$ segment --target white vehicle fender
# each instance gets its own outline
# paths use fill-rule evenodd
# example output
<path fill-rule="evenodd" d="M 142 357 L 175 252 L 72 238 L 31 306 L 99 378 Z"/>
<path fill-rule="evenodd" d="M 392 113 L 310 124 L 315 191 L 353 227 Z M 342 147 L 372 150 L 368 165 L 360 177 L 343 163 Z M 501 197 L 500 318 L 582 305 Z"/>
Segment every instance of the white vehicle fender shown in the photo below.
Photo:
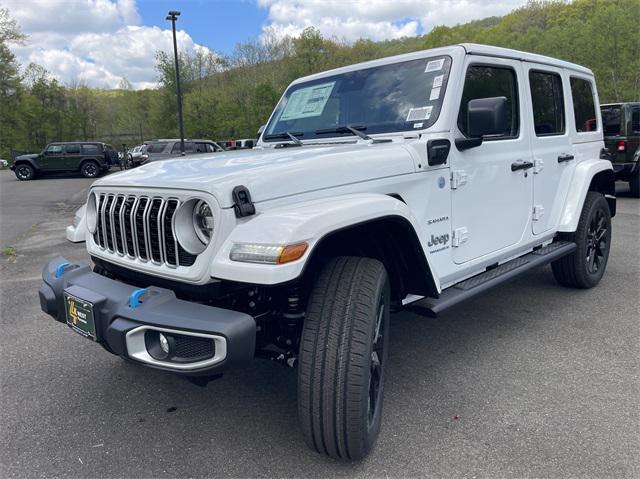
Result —
<path fill-rule="evenodd" d="M 74 218 L 73 224 L 69 225 L 66 229 L 66 234 L 67 240 L 71 242 L 76 243 L 84 242 L 87 233 L 88 233 L 86 225 L 86 204 L 79 208 L 76 212 Z"/>
<path fill-rule="evenodd" d="M 597 159 L 580 162 L 576 167 L 560 220 L 558 231 L 563 232 L 572 232 L 576 231 L 584 202 L 592 180 L 598 173 L 608 170 L 613 171 L 610 160 Z"/>
<path fill-rule="evenodd" d="M 234 228 L 214 258 L 210 275 L 215 278 L 248 283 L 269 285 L 287 282 L 300 276 L 316 245 L 327 235 L 338 230 L 379 218 L 392 217 L 400 217 L 408 221 L 417 235 L 424 254 L 426 241 L 422 231 L 407 205 L 394 197 L 381 194 L 353 194 L 310 201 L 293 206 L 288 206 L 262 212 L 259 207 L 256 215 L 248 218 Z M 282 265 L 270 265 L 230 261 L 230 253 L 234 243 L 249 243 L 279 245 L 289 245 L 307 241 L 309 246 L 303 256 L 298 260 Z M 431 272 L 435 272 L 426 253 L 425 258 Z M 436 288 L 440 291 L 439 279 L 433 277 Z"/>

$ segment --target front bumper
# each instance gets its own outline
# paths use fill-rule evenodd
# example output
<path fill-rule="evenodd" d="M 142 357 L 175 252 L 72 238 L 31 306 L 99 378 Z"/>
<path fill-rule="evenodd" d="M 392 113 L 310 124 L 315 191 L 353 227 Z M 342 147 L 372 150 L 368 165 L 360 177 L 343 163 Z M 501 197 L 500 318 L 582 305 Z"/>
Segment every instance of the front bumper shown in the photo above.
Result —
<path fill-rule="evenodd" d="M 251 316 L 238 312 L 177 299 L 173 291 L 155 287 L 146 288 L 142 302 L 132 302 L 132 295 L 138 288 L 94 273 L 88 265 L 80 264 L 61 267 L 67 261 L 61 257 L 55 257 L 44 267 L 39 295 L 42 310 L 58 321 L 66 324 L 65 293 L 92 303 L 95 326 L 95 340 L 108 350 L 124 358 L 155 368 L 174 372 L 185 375 L 214 375 L 230 368 L 243 366 L 253 359 L 255 350 L 256 324 Z M 146 334 L 160 332 L 171 335 L 189 347 L 188 341 L 211 342 L 209 356 L 192 361 L 181 358 L 177 361 L 155 359 L 152 351 L 147 350 Z"/>

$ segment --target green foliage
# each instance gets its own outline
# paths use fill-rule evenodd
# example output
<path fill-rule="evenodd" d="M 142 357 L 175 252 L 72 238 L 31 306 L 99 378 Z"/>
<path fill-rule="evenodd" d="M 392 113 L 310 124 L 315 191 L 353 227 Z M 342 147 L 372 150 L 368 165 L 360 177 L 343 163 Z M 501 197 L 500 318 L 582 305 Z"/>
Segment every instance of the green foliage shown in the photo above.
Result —
<path fill-rule="evenodd" d="M 295 78 L 325 70 L 382 57 L 465 42 L 481 43 L 518 49 L 563 59 L 589 67 L 595 72 L 601 102 L 639 100 L 640 96 L 640 36 L 637 29 L 640 16 L 640 0 L 533 1 L 503 17 L 492 17 L 450 27 L 437 26 L 424 36 L 378 42 L 362 39 L 350 44 L 323 37 L 317 29 L 308 28 L 297 38 L 251 40 L 238 44 L 231 55 L 223 57 L 201 51 L 179 55 L 186 136 L 218 139 L 254 137 L 259 126 L 265 122 L 287 85 Z M 156 57 L 159 89 L 134 91 L 124 78 L 117 90 L 92 89 L 80 84 L 62 86 L 39 66 L 29 65 L 22 73 L 9 46 L 24 41 L 24 36 L 5 8 L 0 10 L 0 156 L 7 157 L 10 149 L 35 151 L 51 140 L 106 140 L 119 148 L 123 142 L 132 145 L 153 137 L 173 137 L 178 136 L 174 61 L 171 54 L 159 52 Z"/>

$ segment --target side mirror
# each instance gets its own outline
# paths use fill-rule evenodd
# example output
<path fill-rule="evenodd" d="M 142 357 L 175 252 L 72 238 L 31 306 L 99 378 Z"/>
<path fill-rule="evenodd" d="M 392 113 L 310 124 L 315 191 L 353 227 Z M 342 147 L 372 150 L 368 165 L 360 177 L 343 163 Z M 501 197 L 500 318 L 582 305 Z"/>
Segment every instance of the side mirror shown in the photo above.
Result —
<path fill-rule="evenodd" d="M 264 131 L 266 127 L 266 124 L 264 124 L 260 126 L 257 132 L 257 134 L 256 138 L 259 139 Z"/>
<path fill-rule="evenodd" d="M 465 138 L 455 139 L 456 147 L 461 151 L 481 145 L 484 137 L 494 135 L 504 134 L 508 128 L 506 97 L 490 97 L 470 100 L 468 103 L 467 114 L 467 133 L 471 138 Z"/>
<path fill-rule="evenodd" d="M 467 117 L 467 131 L 470 137 L 482 137 L 492 135 L 502 134 L 508 129 L 507 114 L 506 97 L 491 97 L 471 100 L 468 104 Z"/>

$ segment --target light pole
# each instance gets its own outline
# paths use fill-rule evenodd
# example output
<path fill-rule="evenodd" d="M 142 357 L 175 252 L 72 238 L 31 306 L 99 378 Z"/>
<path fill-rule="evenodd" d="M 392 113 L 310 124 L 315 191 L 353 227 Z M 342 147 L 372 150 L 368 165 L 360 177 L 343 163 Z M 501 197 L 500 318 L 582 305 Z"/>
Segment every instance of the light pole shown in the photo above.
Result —
<path fill-rule="evenodd" d="M 172 23 L 173 39 L 176 80 L 177 100 L 178 116 L 180 135 L 180 144 L 181 154 L 185 156 L 184 133 L 184 129 L 182 113 L 182 104 L 180 82 L 179 66 L 176 33 L 176 25 L 177 17 L 181 15 L 179 11 L 169 11 L 166 20 L 170 20 Z"/>

